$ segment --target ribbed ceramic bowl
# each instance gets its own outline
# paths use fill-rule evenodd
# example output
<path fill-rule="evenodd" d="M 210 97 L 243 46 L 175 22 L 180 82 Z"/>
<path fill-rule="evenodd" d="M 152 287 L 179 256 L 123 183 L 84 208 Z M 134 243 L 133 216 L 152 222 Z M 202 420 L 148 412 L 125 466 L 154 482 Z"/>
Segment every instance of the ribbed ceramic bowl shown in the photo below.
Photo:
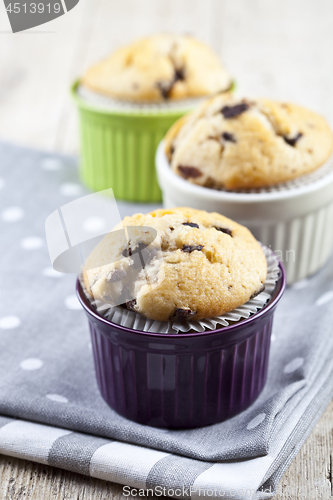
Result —
<path fill-rule="evenodd" d="M 99 191 L 112 188 L 116 198 L 130 201 L 145 202 L 157 202 L 161 200 L 161 192 L 157 182 L 155 170 L 155 155 L 157 146 L 173 123 L 192 108 L 170 109 L 152 111 L 148 109 L 139 111 L 117 110 L 102 109 L 78 95 L 79 80 L 72 85 L 71 93 L 79 111 L 81 142 L 81 153 L 80 172 L 84 184 L 94 191 Z"/>
<path fill-rule="evenodd" d="M 319 270 L 328 259 L 332 252 L 333 242 L 333 158 L 327 163 L 329 167 L 321 177 L 317 172 L 318 178 L 308 183 L 298 180 L 292 188 L 268 191 L 247 193 L 219 191 L 195 185 L 181 178 L 172 171 L 164 151 L 164 145 L 163 140 L 158 148 L 156 156 L 156 165 L 158 178 L 163 194 L 163 204 L 165 208 L 184 206 L 220 213 L 248 227 L 255 237 L 265 245 L 273 250 L 283 263 L 286 270 L 288 284 L 307 277 Z"/>
<path fill-rule="evenodd" d="M 85 311 L 89 322 L 97 381 L 101 394 L 110 407 L 123 416 L 140 423 L 158 427 L 171 428 L 191 428 L 217 423 L 233 416 L 244 410 L 253 403 L 263 389 L 266 381 L 271 334 L 274 311 L 284 291 L 285 285 L 285 271 L 280 263 L 281 275 L 275 288 L 271 302 L 257 313 L 247 319 L 217 330 L 200 333 L 174 334 L 175 335 L 150 333 L 129 329 L 113 323 L 100 316 L 93 310 L 80 285 L 77 280 L 77 292 L 79 300 Z"/>

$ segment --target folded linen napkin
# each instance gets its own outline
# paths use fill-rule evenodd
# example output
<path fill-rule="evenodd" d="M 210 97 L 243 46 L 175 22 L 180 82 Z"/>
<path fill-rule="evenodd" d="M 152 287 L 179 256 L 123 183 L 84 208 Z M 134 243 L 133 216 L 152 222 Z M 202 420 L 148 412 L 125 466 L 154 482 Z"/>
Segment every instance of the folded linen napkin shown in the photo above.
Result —
<path fill-rule="evenodd" d="M 177 431 L 153 428 L 128 421 L 111 410 L 101 397 L 96 384 L 87 322 L 75 296 L 75 276 L 59 274 L 51 268 L 45 240 L 44 225 L 46 217 L 57 208 L 86 193 L 78 181 L 76 163 L 73 158 L 30 150 L 0 143 L 0 250 L 1 254 L 0 273 L 2 278 L 0 320 L 0 453 L 25 458 L 138 488 L 155 488 L 155 494 L 163 493 L 178 498 L 212 496 L 216 498 L 257 499 L 272 497 L 284 472 L 298 451 L 333 395 L 333 259 L 315 276 L 289 288 L 280 302 L 275 316 L 267 385 L 257 401 L 245 412 L 225 422 L 203 428 Z M 118 202 L 121 217 L 139 211 L 144 212 L 154 209 L 157 205 L 143 205 Z"/>

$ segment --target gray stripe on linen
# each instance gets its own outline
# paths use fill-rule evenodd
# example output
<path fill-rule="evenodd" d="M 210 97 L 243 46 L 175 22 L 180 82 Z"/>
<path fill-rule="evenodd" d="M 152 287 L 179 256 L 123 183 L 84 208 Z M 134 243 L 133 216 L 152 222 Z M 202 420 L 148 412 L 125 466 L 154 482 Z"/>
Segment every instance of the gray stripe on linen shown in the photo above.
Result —
<path fill-rule="evenodd" d="M 71 471 L 87 475 L 89 475 L 89 471 L 91 459 L 92 456 L 98 448 L 113 441 L 84 434 L 76 433 L 72 433 L 58 438 L 53 444 L 48 457 L 48 465 L 63 468 Z"/>
<path fill-rule="evenodd" d="M 183 489 L 189 489 L 193 484 L 199 475 L 213 466 L 214 464 L 177 456 L 171 455 L 162 459 L 155 464 L 150 471 L 146 481 L 146 488 L 154 488 L 157 486 L 161 486 L 161 480 L 163 477 L 163 487 L 175 489 L 179 488 L 182 490 L 182 494 L 176 496 L 179 498 L 188 498 L 187 494 L 183 495 Z"/>

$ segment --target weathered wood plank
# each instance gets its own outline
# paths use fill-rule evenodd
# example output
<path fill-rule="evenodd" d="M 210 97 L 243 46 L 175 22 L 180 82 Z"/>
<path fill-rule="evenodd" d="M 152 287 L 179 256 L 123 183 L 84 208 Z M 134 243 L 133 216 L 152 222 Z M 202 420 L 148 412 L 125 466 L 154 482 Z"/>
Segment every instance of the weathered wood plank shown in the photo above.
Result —
<path fill-rule="evenodd" d="M 1 34 L 0 69 L 0 136 L 9 140 L 47 149 L 76 153 L 78 146 L 77 124 L 75 110 L 68 93 L 69 85 L 86 67 L 118 46 L 140 36 L 161 31 L 190 32 L 212 45 L 222 56 L 236 79 L 239 92 L 252 95 L 265 95 L 281 99 L 295 100 L 325 114 L 333 122 L 333 102 L 331 95 L 333 80 L 333 3 L 329 0 L 319 0 L 315 3 L 310 0 L 252 0 L 212 0 L 196 3 L 194 9 L 191 0 L 163 0 L 157 3 L 151 0 L 112 2 L 105 0 L 81 0 L 77 7 L 68 14 L 54 21 L 50 26 L 55 33 L 15 34 Z M 5 21 L 6 14 L 3 5 L 0 9 L 0 28 L 8 27 Z M 47 26 L 32 31 L 48 31 Z"/>
<path fill-rule="evenodd" d="M 325 114 L 333 125 L 333 102 L 331 95 L 333 80 L 333 3 L 329 0 L 319 0 L 315 3 L 310 0 L 272 0 L 268 2 L 264 0 L 232 0 L 225 3 L 225 11 L 223 29 L 223 57 L 236 79 L 239 91 L 251 95 L 264 95 L 271 98 L 294 101 Z"/>
<path fill-rule="evenodd" d="M 301 499 L 308 500 L 327 500 L 333 497 L 332 457 L 333 455 L 333 401 L 332 401 L 315 427 L 310 436 L 285 474 L 278 488 L 278 495 L 275 500 L 297 500 Z"/>

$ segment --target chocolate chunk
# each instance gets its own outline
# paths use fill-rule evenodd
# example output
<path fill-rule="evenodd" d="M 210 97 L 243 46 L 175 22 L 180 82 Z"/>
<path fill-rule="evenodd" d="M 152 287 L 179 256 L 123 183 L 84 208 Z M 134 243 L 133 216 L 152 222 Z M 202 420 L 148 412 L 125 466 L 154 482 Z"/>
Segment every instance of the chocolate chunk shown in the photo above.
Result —
<path fill-rule="evenodd" d="M 300 132 L 295 136 L 291 138 L 286 137 L 288 136 L 283 136 L 283 138 L 287 144 L 294 147 L 299 139 L 303 136 L 303 133 Z"/>
<path fill-rule="evenodd" d="M 254 298 L 264 291 L 265 287 L 264 283 L 259 290 L 252 294 L 253 295 L 249 298 L 252 299 Z"/>
<path fill-rule="evenodd" d="M 185 69 L 183 68 L 177 68 L 175 69 L 174 78 L 174 83 L 178 81 L 184 81 L 185 79 Z"/>
<path fill-rule="evenodd" d="M 228 132 L 223 132 L 222 137 L 225 141 L 227 141 L 235 143 L 237 142 L 233 134 L 232 134 Z"/>
<path fill-rule="evenodd" d="M 173 79 L 171 81 L 167 82 L 157 82 L 156 85 L 159 90 L 160 90 L 162 97 L 166 100 L 170 98 L 170 96 L 172 89 L 174 85 L 177 81 L 184 81 L 185 79 L 185 72 L 184 68 L 175 68 L 174 73 Z"/>
<path fill-rule="evenodd" d="M 189 308 L 177 308 L 171 316 L 170 318 L 171 320 L 173 319 L 184 320 L 189 318 L 195 316 L 196 312 L 197 311 L 193 311 Z"/>
<path fill-rule="evenodd" d="M 126 303 L 124 305 L 128 310 L 136 312 L 135 311 L 136 299 L 130 301 L 126 301 Z"/>
<path fill-rule="evenodd" d="M 242 103 L 232 106 L 224 106 L 221 110 L 222 115 L 223 113 L 224 118 L 229 119 L 237 116 L 241 114 L 249 109 L 249 105 L 246 103 Z"/>
<path fill-rule="evenodd" d="M 125 257 L 132 256 L 132 250 L 130 246 L 128 248 L 123 250 L 122 255 Z"/>
<path fill-rule="evenodd" d="M 160 91 L 163 98 L 163 99 L 167 100 L 169 98 L 172 87 L 173 84 L 162 82 L 157 82 L 156 85 L 159 90 Z"/>
<path fill-rule="evenodd" d="M 212 188 L 219 189 L 215 184 L 215 180 L 210 176 L 208 176 L 204 184 L 205 188 L 206 187 Z"/>
<path fill-rule="evenodd" d="M 187 253 L 191 253 L 191 252 L 196 250 L 201 251 L 203 247 L 203 245 L 201 245 L 193 246 L 184 244 L 182 248 L 182 252 L 183 251 Z"/>
<path fill-rule="evenodd" d="M 179 164 L 178 169 L 183 177 L 186 179 L 191 178 L 195 178 L 199 177 L 203 175 L 201 171 L 198 168 L 190 166 L 184 166 L 180 165 Z"/>
<path fill-rule="evenodd" d="M 116 269 L 116 270 L 110 272 L 106 277 L 106 281 L 109 283 L 111 283 L 116 282 L 121 280 L 126 276 L 126 272 L 125 271 L 120 269 Z"/>
<path fill-rule="evenodd" d="M 188 226 L 195 228 L 199 228 L 199 225 L 195 223 L 190 222 L 186 222 L 181 225 Z"/>
<path fill-rule="evenodd" d="M 230 229 L 218 227 L 215 227 L 216 230 L 224 233 L 230 235 L 228 236 L 232 236 L 232 231 Z"/>

